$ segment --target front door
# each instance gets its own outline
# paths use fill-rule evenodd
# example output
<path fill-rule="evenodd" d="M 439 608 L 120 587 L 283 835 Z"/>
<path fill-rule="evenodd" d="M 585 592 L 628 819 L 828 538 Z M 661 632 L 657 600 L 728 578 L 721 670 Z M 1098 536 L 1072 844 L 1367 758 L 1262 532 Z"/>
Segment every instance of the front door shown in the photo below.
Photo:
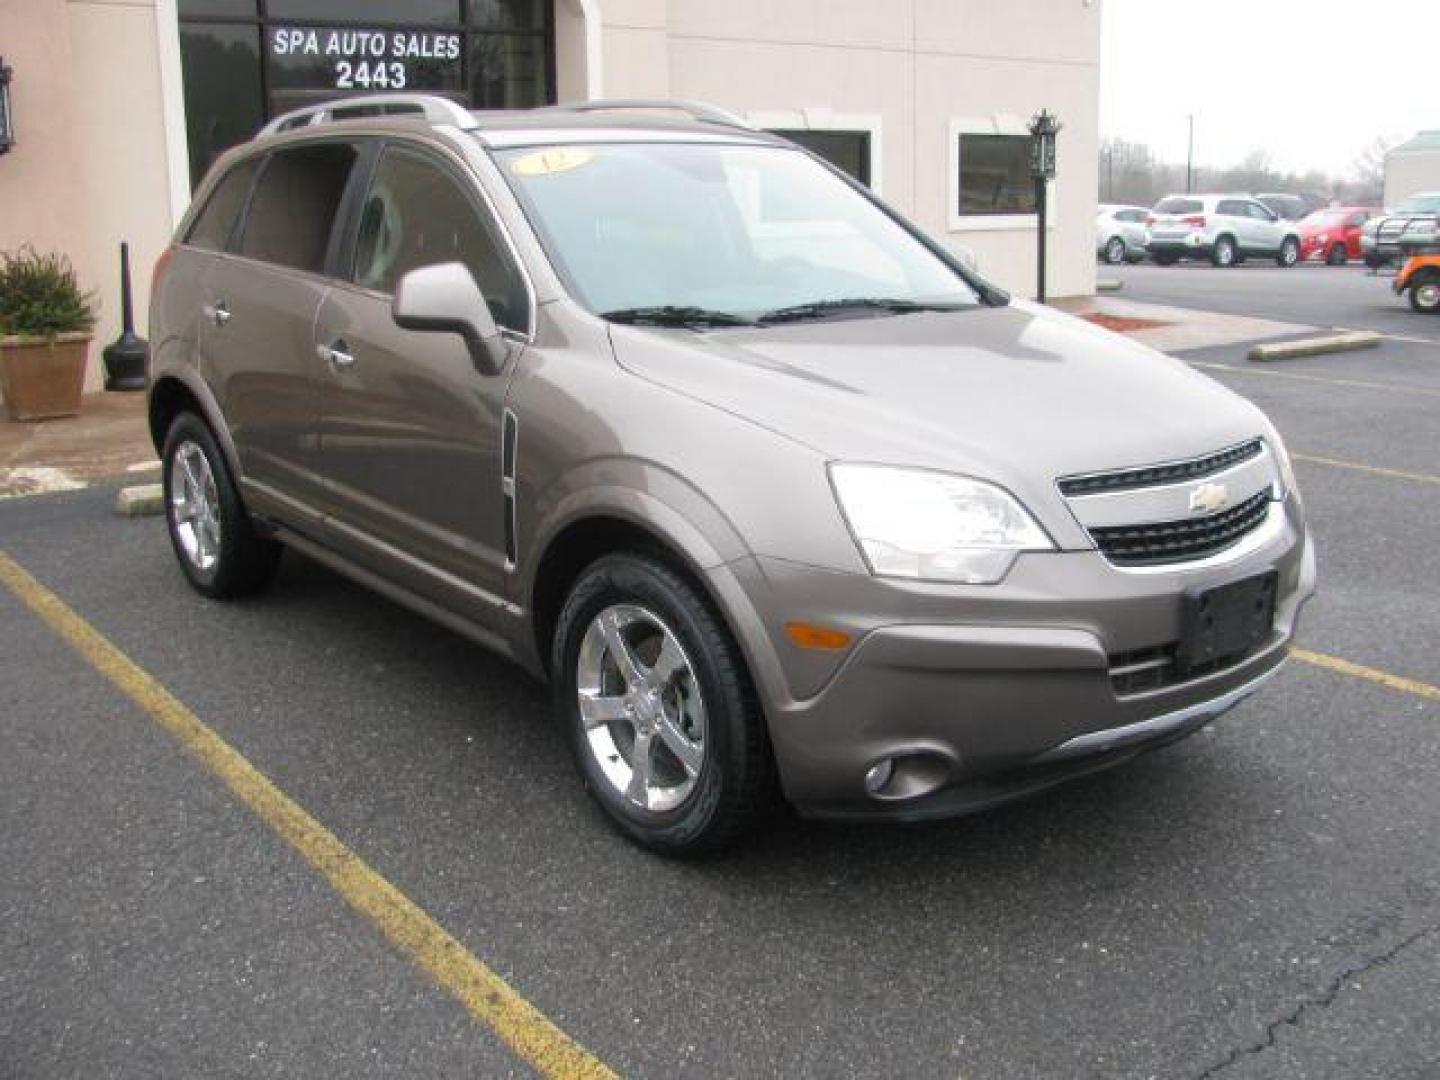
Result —
<path fill-rule="evenodd" d="M 338 282 L 319 310 L 313 346 L 323 362 L 320 451 L 334 509 L 332 540 L 352 557 L 451 607 L 460 604 L 472 618 L 489 621 L 503 594 L 506 568 L 500 443 L 505 393 L 528 325 L 529 309 L 526 288 L 464 166 L 438 152 L 392 142 L 382 152 L 358 212 L 356 231 Z M 495 320 L 515 341 L 510 365 L 499 375 L 482 374 L 458 334 L 401 330 L 391 316 L 391 299 L 399 278 L 418 266 L 457 261 L 468 267 L 486 297 Z"/>

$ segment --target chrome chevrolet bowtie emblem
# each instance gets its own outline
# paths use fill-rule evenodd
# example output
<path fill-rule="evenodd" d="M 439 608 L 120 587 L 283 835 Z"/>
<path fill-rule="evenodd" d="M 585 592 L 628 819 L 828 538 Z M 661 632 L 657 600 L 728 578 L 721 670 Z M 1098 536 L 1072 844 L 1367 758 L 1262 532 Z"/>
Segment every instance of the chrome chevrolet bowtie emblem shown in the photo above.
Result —
<path fill-rule="evenodd" d="M 1223 484 L 1206 483 L 1196 487 L 1189 495 L 1189 507 L 1192 512 L 1213 513 L 1222 509 L 1229 503 L 1228 491 Z"/>

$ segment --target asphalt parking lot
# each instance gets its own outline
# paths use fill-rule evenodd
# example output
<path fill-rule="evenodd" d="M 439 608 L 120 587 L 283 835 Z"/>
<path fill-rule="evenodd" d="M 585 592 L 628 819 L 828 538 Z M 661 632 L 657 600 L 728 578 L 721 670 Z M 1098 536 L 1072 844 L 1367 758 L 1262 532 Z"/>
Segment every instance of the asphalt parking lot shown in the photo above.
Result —
<path fill-rule="evenodd" d="M 464 641 L 295 556 L 265 597 L 222 607 L 184 587 L 158 520 L 116 519 L 106 488 L 0 502 L 0 548 L 337 840 L 455 939 L 453 963 L 473 957 L 594 1059 L 624 1076 L 1269 1077 L 1432 1077 L 1440 1064 L 1440 580 L 1440 347 L 1389 340 L 1378 350 L 1269 365 L 1246 364 L 1239 346 L 1184 357 L 1264 406 L 1288 439 L 1320 550 L 1321 593 L 1306 610 L 1298 658 L 1262 694 L 1190 740 L 1022 804 L 968 819 L 915 828 L 821 826 L 784 817 L 747 847 L 701 863 L 666 863 L 619 841 L 579 790 L 541 688 Z M 151 686 L 64 641 L 21 597 L 58 616 L 12 573 L 0 595 L 0 1076 L 528 1076 L 511 1046 L 533 1033 L 531 1018 L 454 997 L 394 916 L 357 910 L 346 877 L 234 794 L 233 776 L 185 751 L 156 715 L 177 716 Z M 1123 268 L 1129 298 L 1184 305 L 1153 281 L 1260 280 L 1272 270 Z M 1383 289 L 1359 272 L 1305 268 L 1301 274 Z M 1315 323 L 1272 307 L 1256 314 Z"/>
<path fill-rule="evenodd" d="M 1250 260 L 1242 265 L 1221 269 L 1202 262 L 1183 262 L 1167 268 L 1148 263 L 1100 268 L 1100 276 L 1122 282 L 1124 299 L 1319 326 L 1369 330 L 1431 342 L 1440 342 L 1440 318 L 1413 312 L 1407 298 L 1393 293 L 1393 268 L 1375 275 L 1356 262 L 1339 268 L 1309 262 L 1286 270 L 1267 260 Z"/>

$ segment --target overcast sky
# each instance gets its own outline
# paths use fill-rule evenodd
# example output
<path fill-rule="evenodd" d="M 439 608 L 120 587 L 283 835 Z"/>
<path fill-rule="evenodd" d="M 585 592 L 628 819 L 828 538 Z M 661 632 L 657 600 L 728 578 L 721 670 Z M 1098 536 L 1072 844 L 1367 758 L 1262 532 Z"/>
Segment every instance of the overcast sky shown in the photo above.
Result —
<path fill-rule="evenodd" d="M 1233 164 L 1258 147 L 1268 149 L 1277 168 L 1299 171 L 1314 167 L 1346 174 L 1359 151 L 1378 134 L 1399 142 L 1421 129 L 1440 129 L 1440 0 L 1103 0 L 1101 135 L 1148 143 L 1163 160 L 1185 161 L 1188 113 L 1194 113 L 1196 163 L 1220 166 Z"/>

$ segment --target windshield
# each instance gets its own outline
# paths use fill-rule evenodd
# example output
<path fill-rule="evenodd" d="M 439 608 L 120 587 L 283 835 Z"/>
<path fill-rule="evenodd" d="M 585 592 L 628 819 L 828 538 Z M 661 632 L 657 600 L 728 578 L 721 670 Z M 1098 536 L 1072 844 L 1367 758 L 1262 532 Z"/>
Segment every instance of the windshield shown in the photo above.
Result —
<path fill-rule="evenodd" d="M 496 156 L 552 259 L 584 305 L 599 314 L 664 315 L 716 325 L 736 324 L 779 313 L 788 318 L 852 314 L 881 315 L 937 307 L 974 306 L 978 296 L 957 273 L 881 210 L 803 153 L 788 148 L 683 144 L 607 144 L 501 151 Z"/>
<path fill-rule="evenodd" d="M 1174 215 L 1200 213 L 1204 209 L 1202 201 L 1194 199 L 1179 197 L 1168 197 L 1158 201 L 1153 212 Z"/>

